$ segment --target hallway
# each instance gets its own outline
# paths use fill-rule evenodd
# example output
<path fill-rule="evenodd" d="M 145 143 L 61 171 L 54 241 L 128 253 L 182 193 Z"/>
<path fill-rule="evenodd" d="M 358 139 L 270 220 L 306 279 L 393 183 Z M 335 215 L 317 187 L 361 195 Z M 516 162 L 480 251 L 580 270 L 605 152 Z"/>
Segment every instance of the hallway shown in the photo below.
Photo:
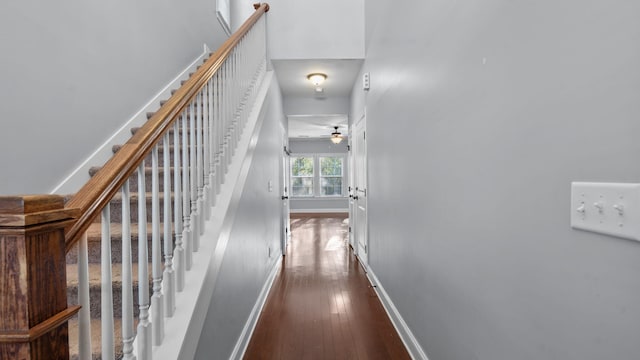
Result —
<path fill-rule="evenodd" d="M 348 219 L 344 216 L 310 218 L 312 217 L 292 218 L 291 223 L 292 236 L 282 268 L 276 278 L 245 355 L 246 359 L 409 359 L 408 354 L 369 282 L 348 245 Z"/>

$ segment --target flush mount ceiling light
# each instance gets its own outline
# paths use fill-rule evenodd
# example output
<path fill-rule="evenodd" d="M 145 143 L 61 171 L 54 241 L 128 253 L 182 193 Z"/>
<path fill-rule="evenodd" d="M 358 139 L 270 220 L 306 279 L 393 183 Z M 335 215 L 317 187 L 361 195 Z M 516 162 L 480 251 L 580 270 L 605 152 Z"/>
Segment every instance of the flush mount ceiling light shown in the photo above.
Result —
<path fill-rule="evenodd" d="M 338 130 L 338 126 L 334 126 L 335 131 L 331 133 L 331 141 L 335 144 L 339 144 L 342 140 L 343 139 L 342 135 Z"/>
<path fill-rule="evenodd" d="M 322 73 L 312 73 L 308 75 L 307 74 L 307 79 L 313 83 L 316 87 L 320 86 L 327 78 L 327 75 Z"/>

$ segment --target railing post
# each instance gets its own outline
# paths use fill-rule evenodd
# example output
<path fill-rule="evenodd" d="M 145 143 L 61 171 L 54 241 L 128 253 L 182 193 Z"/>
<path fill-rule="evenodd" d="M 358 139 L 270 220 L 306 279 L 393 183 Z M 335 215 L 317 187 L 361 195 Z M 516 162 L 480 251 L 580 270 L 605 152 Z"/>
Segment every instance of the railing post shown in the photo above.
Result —
<path fill-rule="evenodd" d="M 68 332 L 67 320 L 78 312 L 79 306 L 67 307 L 67 290 L 64 228 L 70 225 L 79 214 L 78 210 L 64 209 L 63 197 L 50 195 L 40 196 L 12 196 L 0 197 L 0 359 L 69 359 Z"/>

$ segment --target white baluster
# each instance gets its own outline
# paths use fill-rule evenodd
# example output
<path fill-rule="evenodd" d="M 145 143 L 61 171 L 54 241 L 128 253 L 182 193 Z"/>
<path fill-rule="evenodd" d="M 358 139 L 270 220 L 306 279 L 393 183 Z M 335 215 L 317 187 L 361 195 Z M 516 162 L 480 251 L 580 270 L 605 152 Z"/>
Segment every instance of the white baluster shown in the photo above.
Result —
<path fill-rule="evenodd" d="M 196 96 L 196 100 L 191 102 L 190 107 L 190 127 L 189 125 L 190 142 L 189 151 L 190 155 L 189 166 L 190 190 L 191 222 L 190 220 L 191 228 L 191 239 L 192 251 L 195 252 L 198 250 L 198 240 L 200 232 L 198 227 L 199 217 L 197 203 L 198 198 L 197 181 L 197 169 L 198 165 L 197 160 L 197 151 L 196 134 L 197 130 L 196 123 L 196 111 L 194 103 L 199 103 L 198 98 L 200 96 Z"/>
<path fill-rule="evenodd" d="M 211 105 L 212 93 L 211 80 L 209 80 L 205 86 L 204 91 L 206 101 L 204 103 L 205 108 L 203 120 L 203 149 L 204 161 L 203 159 L 204 167 L 204 201 L 204 210 L 203 219 L 209 219 L 211 215 L 211 192 L 210 177 L 211 173 L 210 160 L 210 125 L 212 121 L 213 113 Z M 203 225 L 202 230 L 205 229 Z"/>
<path fill-rule="evenodd" d="M 134 329 L 133 300 L 132 265 L 131 244 L 131 230 L 130 225 L 131 221 L 130 210 L 130 193 L 129 182 L 127 181 L 122 188 L 122 308 L 122 328 L 123 350 L 123 358 L 128 360 L 136 358 L 133 353 L 133 342 L 135 338 Z"/>
<path fill-rule="evenodd" d="M 203 178 L 204 174 L 203 161 L 203 126 L 205 99 L 203 90 L 201 90 L 198 96 L 197 105 L 196 130 L 196 170 L 197 202 L 198 225 L 199 235 L 194 238 L 194 251 L 197 251 L 199 247 L 199 239 L 204 230 L 204 188 Z"/>
<path fill-rule="evenodd" d="M 157 346 L 162 344 L 164 336 L 164 309 L 162 289 L 162 263 L 160 233 L 160 217 L 159 194 L 158 157 L 158 144 L 152 149 L 152 243 L 152 271 L 153 293 L 151 298 L 152 314 L 153 343 Z"/>
<path fill-rule="evenodd" d="M 164 159 L 164 221 L 164 260 L 163 286 L 165 298 L 165 316 L 172 317 L 175 310 L 175 274 L 173 266 L 173 244 L 172 221 L 172 211 L 171 182 L 170 139 L 169 133 L 166 132 L 163 139 L 164 151 L 163 155 Z"/>
<path fill-rule="evenodd" d="M 190 270 L 192 266 L 192 260 L 193 256 L 192 251 L 192 231 L 191 226 L 190 185 L 190 167 L 189 163 L 190 153 L 189 131 L 188 120 L 188 113 L 185 111 L 182 118 L 182 172 L 183 176 L 182 181 L 182 198 L 183 224 L 184 228 L 183 233 L 183 239 L 185 259 L 185 270 Z M 193 112 L 193 106 L 190 106 L 189 113 Z"/>
<path fill-rule="evenodd" d="M 138 286 L 139 308 L 139 321 L 137 329 L 137 351 L 138 359 L 143 360 L 150 360 L 152 356 L 152 333 L 151 324 L 149 320 L 149 289 L 148 256 L 148 243 L 147 224 L 146 201 L 145 161 L 138 166 Z"/>
<path fill-rule="evenodd" d="M 79 242 L 78 251 L 78 298 L 81 309 L 78 314 L 79 332 L 79 359 L 90 359 L 92 355 L 91 338 L 90 300 L 89 287 L 88 253 L 87 235 L 85 231 Z"/>
<path fill-rule="evenodd" d="M 174 223 L 175 231 L 175 245 L 174 258 L 175 260 L 174 265 L 176 277 L 176 289 L 179 293 L 184 290 L 185 272 L 185 257 L 183 245 L 182 204 L 181 163 L 180 128 L 177 119 L 174 125 L 174 202 L 175 212 Z"/>
<path fill-rule="evenodd" d="M 218 125 L 217 138 L 218 136 L 218 145 L 217 164 L 218 172 L 217 185 L 218 183 L 217 191 L 218 195 L 220 193 L 222 184 L 224 184 L 226 171 L 224 163 L 225 153 L 224 142 L 225 144 L 225 131 L 227 115 L 228 103 L 227 83 L 228 79 L 227 68 L 227 62 L 225 61 L 221 70 L 221 75 L 222 81 L 219 87 L 220 97 L 220 121 Z"/>
<path fill-rule="evenodd" d="M 114 359 L 115 350 L 114 345 L 114 324 L 113 303 L 111 249 L 110 218 L 110 206 L 108 203 L 102 211 L 101 226 L 101 321 L 101 338 L 102 342 L 101 347 L 103 359 Z"/>
<path fill-rule="evenodd" d="M 217 85 L 218 74 L 215 74 L 210 81 L 209 90 L 210 90 L 209 105 L 210 114 L 209 119 L 209 187 L 209 208 L 213 207 L 216 203 L 217 193 L 216 177 L 217 175 L 215 158 L 216 148 L 215 140 L 217 116 L 217 109 L 218 105 L 216 104 L 217 92 L 216 84 Z"/>

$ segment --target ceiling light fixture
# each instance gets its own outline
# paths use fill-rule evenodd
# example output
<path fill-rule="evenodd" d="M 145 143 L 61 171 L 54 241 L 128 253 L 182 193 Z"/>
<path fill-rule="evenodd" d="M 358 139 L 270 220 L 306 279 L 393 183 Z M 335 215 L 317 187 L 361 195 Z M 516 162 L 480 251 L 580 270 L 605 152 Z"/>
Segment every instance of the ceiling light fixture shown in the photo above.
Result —
<path fill-rule="evenodd" d="M 312 73 L 308 75 L 307 76 L 308 81 L 309 80 L 317 87 L 323 83 L 327 78 L 327 75 L 323 73 Z"/>
<path fill-rule="evenodd" d="M 335 144 L 339 144 L 343 139 L 342 135 L 338 130 L 338 126 L 334 126 L 335 131 L 331 133 L 331 141 Z"/>

